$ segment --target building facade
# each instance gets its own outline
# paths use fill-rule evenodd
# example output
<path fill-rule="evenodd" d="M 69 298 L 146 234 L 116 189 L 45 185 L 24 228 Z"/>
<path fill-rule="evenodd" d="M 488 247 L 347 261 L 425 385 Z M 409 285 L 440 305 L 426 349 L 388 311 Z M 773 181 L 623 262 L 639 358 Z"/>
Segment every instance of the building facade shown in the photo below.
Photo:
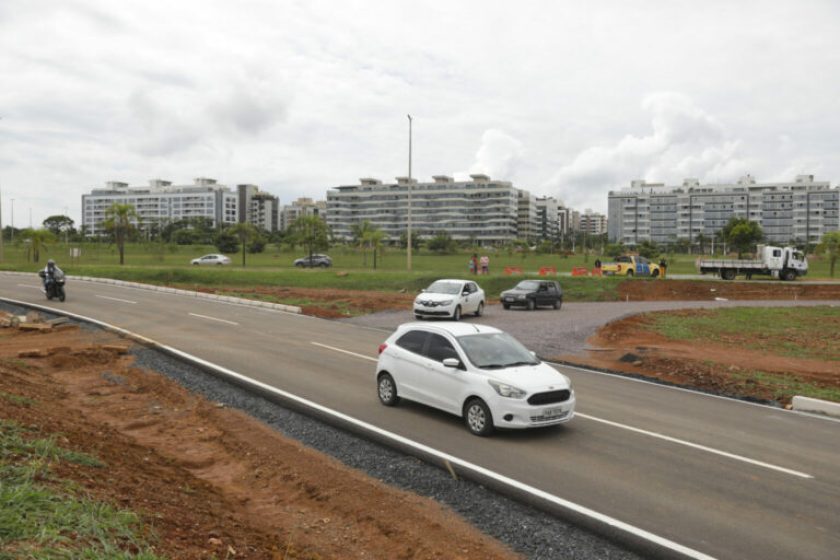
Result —
<path fill-rule="evenodd" d="M 608 232 L 608 220 L 605 215 L 595 212 L 590 209 L 587 209 L 579 215 L 579 222 L 578 231 L 593 235 L 599 235 Z"/>
<path fill-rule="evenodd" d="M 667 186 L 661 183 L 649 183 L 639 180 L 633 181 L 628 189 L 609 192 L 608 231 L 610 241 L 632 245 L 645 241 L 669 243 L 681 240 L 696 241 L 699 234 L 711 239 L 734 217 L 745 218 L 760 224 L 768 241 L 777 244 L 817 244 L 825 232 L 840 229 L 840 188 L 831 188 L 828 182 L 814 180 L 814 175 L 798 175 L 794 181 L 758 183 L 749 174 L 732 184 L 701 185 L 697 179 L 685 179 L 681 186 Z"/>
<path fill-rule="evenodd" d="M 278 231 L 279 200 L 276 196 L 260 191 L 256 185 L 246 184 L 239 184 L 237 190 L 238 222 L 243 223 L 250 223 L 263 230 L 270 232 Z"/>
<path fill-rule="evenodd" d="M 290 204 L 282 206 L 279 213 L 279 226 L 282 231 L 286 231 L 296 219 L 302 216 L 309 216 L 311 215 L 325 217 L 327 205 L 326 201 L 314 201 L 310 198 L 299 198 Z"/>
<path fill-rule="evenodd" d="M 486 175 L 475 174 L 467 181 L 457 181 L 445 175 L 433 176 L 433 182 L 421 182 L 401 176 L 393 183 L 383 183 L 377 179 L 363 178 L 358 185 L 339 186 L 327 192 L 327 222 L 335 238 L 347 240 L 352 238 L 351 226 L 367 220 L 392 240 L 397 240 L 407 230 L 410 204 L 413 237 L 428 238 L 445 231 L 455 240 L 470 240 L 484 244 L 502 243 L 517 238 L 519 218 L 519 192 L 510 182 L 493 180 Z"/>
<path fill-rule="evenodd" d="M 82 225 L 88 235 L 100 235 L 106 232 L 103 226 L 106 210 L 115 203 L 132 205 L 138 216 L 135 225 L 142 228 L 155 224 L 160 226 L 185 218 L 205 217 L 211 219 L 215 227 L 234 224 L 238 220 L 237 205 L 237 195 L 228 188 L 209 178 L 196 178 L 192 185 L 174 185 L 169 181 L 154 179 L 146 187 L 131 187 L 125 182 L 107 182 L 105 188 L 93 188 L 91 193 L 82 195 Z"/>
<path fill-rule="evenodd" d="M 556 241 L 560 239 L 561 213 L 562 204 L 554 197 L 538 197 L 535 199 L 537 223 L 537 237 L 541 240 L 545 240 Z"/>

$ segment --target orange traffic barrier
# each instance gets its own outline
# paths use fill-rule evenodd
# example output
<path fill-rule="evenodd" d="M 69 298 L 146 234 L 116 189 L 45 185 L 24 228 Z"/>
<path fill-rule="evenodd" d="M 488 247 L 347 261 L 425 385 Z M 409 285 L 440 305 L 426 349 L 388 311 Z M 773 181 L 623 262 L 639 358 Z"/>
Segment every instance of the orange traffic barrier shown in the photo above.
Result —
<path fill-rule="evenodd" d="M 539 270 L 539 275 L 541 276 L 545 276 L 551 274 L 556 275 L 557 271 L 556 267 L 552 266 L 547 266 L 545 267 L 541 267 Z"/>
<path fill-rule="evenodd" d="M 588 276 L 589 274 L 589 270 L 585 267 L 573 267 L 572 270 L 571 275 L 574 276 Z"/>
<path fill-rule="evenodd" d="M 504 272 L 506 275 L 517 274 L 522 274 L 523 272 L 521 267 L 517 267 L 507 266 L 508 267 L 504 267 Z"/>
<path fill-rule="evenodd" d="M 595 267 L 597 268 L 593 268 L 591 273 L 593 277 L 594 276 L 598 276 L 601 277 L 602 275 L 602 269 L 599 267 Z"/>

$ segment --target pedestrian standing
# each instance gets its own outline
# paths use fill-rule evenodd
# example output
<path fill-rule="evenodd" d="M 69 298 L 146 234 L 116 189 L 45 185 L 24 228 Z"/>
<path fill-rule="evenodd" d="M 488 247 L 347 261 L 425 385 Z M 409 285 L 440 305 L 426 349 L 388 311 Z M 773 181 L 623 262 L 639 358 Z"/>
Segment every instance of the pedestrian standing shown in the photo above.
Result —
<path fill-rule="evenodd" d="M 480 257 L 481 275 L 485 275 L 489 274 L 489 257 L 486 255 Z"/>
<path fill-rule="evenodd" d="M 661 272 L 661 278 L 665 278 L 666 274 L 667 264 L 666 259 L 662 258 L 659 263 L 659 265 Z"/>

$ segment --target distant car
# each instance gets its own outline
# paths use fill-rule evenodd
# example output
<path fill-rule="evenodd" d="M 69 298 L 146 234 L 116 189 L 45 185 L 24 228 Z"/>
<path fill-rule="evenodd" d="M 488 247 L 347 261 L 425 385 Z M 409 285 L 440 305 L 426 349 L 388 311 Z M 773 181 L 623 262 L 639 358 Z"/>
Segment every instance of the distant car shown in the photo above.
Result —
<path fill-rule="evenodd" d="M 297 259 L 294 262 L 294 266 L 299 268 L 308 267 L 317 267 L 326 268 L 332 266 L 332 261 L 329 256 L 321 254 L 315 254 Z"/>
<path fill-rule="evenodd" d="M 513 306 L 523 306 L 530 310 L 534 310 L 539 306 L 551 306 L 555 309 L 561 309 L 563 296 L 561 287 L 559 283 L 555 281 L 545 280 L 523 280 L 516 285 L 513 289 L 503 291 L 500 296 L 501 302 L 505 310 Z"/>
<path fill-rule="evenodd" d="M 380 345 L 376 372 L 377 394 L 383 406 L 394 406 L 403 398 L 437 408 L 463 418 L 468 429 L 474 435 L 489 436 L 495 428 L 513 428 L 520 429 L 556 425 L 573 419 L 576 400 L 569 378 L 539 359 L 510 335 L 493 327 L 473 324 L 436 324 L 408 323 L 402 325 Z"/>
<path fill-rule="evenodd" d="M 604 263 L 601 268 L 601 274 L 609 276 L 613 275 L 630 277 L 637 276 L 642 276 L 659 277 L 661 272 L 658 264 L 650 262 L 647 258 L 633 255 L 626 255 L 616 257 L 613 262 Z"/>
<path fill-rule="evenodd" d="M 428 317 L 450 318 L 456 321 L 460 320 L 463 315 L 469 313 L 479 316 L 483 314 L 485 303 L 485 292 L 473 281 L 450 279 L 443 279 L 433 283 L 414 299 L 413 309 L 415 318 L 420 319 Z"/>
<path fill-rule="evenodd" d="M 190 260 L 192 265 L 231 265 L 231 259 L 225 255 L 219 254 L 209 254 L 198 258 Z"/>

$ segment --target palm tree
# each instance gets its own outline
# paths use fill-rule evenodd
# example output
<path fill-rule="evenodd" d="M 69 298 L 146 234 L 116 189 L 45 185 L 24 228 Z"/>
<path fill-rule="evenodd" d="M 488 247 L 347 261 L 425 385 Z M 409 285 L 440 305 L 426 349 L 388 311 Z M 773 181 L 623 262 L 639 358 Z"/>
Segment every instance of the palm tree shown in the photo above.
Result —
<path fill-rule="evenodd" d="M 104 227 L 114 235 L 114 239 L 119 253 L 120 265 L 124 265 L 124 257 L 125 243 L 126 239 L 135 228 L 133 221 L 137 221 L 140 218 L 132 204 L 125 204 L 115 203 L 105 210 L 105 216 Z"/>
<path fill-rule="evenodd" d="M 33 263 L 38 263 L 40 258 L 40 253 L 42 250 L 46 252 L 49 244 L 55 241 L 55 236 L 47 229 L 41 228 L 43 229 L 28 229 L 23 231 L 22 235 L 29 246 L 27 251 L 32 257 Z"/>

